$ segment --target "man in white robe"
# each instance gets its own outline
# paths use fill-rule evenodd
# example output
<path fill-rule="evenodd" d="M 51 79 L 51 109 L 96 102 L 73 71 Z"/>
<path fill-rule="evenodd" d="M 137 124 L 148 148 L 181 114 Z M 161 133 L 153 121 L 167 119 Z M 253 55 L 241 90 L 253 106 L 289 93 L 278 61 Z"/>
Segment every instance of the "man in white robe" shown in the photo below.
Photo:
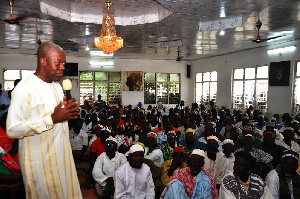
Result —
<path fill-rule="evenodd" d="M 115 179 L 115 192 L 114 199 L 125 199 L 129 198 L 134 199 L 154 199 L 155 197 L 154 185 L 151 172 L 149 166 L 143 164 L 144 158 L 144 148 L 140 145 L 136 144 L 130 147 L 128 159 L 129 162 L 124 164 L 118 168 L 115 172 L 114 181 Z"/>
<path fill-rule="evenodd" d="M 102 196 L 109 196 L 114 190 L 113 185 L 114 187 L 114 181 L 113 177 L 116 169 L 121 165 L 127 162 L 126 156 L 124 154 L 117 152 L 117 140 L 111 136 L 105 140 L 105 151 L 99 156 L 98 157 L 93 168 L 93 172 L 92 173 L 95 181 L 97 182 L 96 187 L 96 191 L 97 195 Z"/>
<path fill-rule="evenodd" d="M 40 44 L 38 51 L 38 66 L 36 72 L 27 78 L 22 80 L 13 91 L 11 103 L 8 113 L 7 122 L 7 133 L 10 138 L 19 138 L 19 157 L 22 174 L 26 192 L 26 198 L 39 198 L 43 199 L 52 198 L 71 198 L 73 199 L 82 198 L 69 140 L 69 130 L 67 120 L 76 118 L 79 114 L 76 99 L 71 99 L 67 101 L 60 84 L 58 83 L 63 75 L 65 61 L 67 60 L 63 51 L 58 45 L 50 42 Z"/>

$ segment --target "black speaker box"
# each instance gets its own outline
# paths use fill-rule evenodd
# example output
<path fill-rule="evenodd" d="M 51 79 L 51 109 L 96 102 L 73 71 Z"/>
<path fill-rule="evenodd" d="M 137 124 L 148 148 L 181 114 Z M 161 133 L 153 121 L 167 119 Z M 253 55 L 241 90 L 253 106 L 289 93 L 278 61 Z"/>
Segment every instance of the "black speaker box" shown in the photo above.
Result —
<path fill-rule="evenodd" d="M 186 69 L 187 73 L 186 74 L 187 78 L 191 78 L 190 77 L 191 73 L 190 75 L 191 71 L 191 65 L 189 64 L 188 63 Z"/>
<path fill-rule="evenodd" d="M 78 76 L 78 63 L 65 63 L 65 69 L 63 75 L 66 76 Z"/>

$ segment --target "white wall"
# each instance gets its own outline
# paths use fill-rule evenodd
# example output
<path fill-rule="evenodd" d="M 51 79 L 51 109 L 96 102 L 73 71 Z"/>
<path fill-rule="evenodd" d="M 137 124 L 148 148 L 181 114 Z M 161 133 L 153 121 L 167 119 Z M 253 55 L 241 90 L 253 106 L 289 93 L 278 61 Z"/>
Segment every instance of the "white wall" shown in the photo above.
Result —
<path fill-rule="evenodd" d="M 193 89 L 187 89 L 190 81 L 186 76 L 186 62 L 179 62 L 179 63 L 174 60 L 157 60 L 135 59 L 114 59 L 114 66 L 106 66 L 100 67 L 90 66 L 89 63 L 90 59 L 85 57 L 67 56 L 67 62 L 73 62 L 78 63 L 79 67 L 79 71 L 122 71 L 122 88 L 123 90 L 124 76 L 124 71 L 135 71 L 154 72 L 177 73 L 181 73 L 181 99 L 185 101 L 189 101 L 189 96 L 192 96 Z M 0 81 L 3 85 L 3 69 L 36 69 L 36 56 L 30 55 L 6 54 L 0 54 Z M 126 105 L 130 104 L 134 106 L 139 102 L 142 102 L 144 105 L 144 91 L 122 91 L 122 104 Z M 71 95 L 79 101 L 79 82 L 78 77 L 72 77 L 72 86 Z M 95 58 L 93 58 L 93 61 L 100 61 Z"/>
<path fill-rule="evenodd" d="M 182 62 L 178 63 L 174 60 L 160 60 L 138 59 L 114 59 L 114 67 L 93 68 L 89 64 L 89 59 L 85 57 L 67 56 L 67 62 L 74 62 L 79 63 L 79 70 L 82 71 L 88 70 L 117 71 L 133 71 L 156 72 L 179 73 L 181 74 L 181 99 L 185 101 L 187 106 L 194 102 L 195 73 L 200 72 L 214 71 L 215 69 L 218 73 L 218 80 L 217 103 L 220 106 L 231 107 L 231 92 L 232 74 L 233 68 L 250 67 L 257 65 L 269 65 L 270 62 L 276 62 L 290 60 L 291 62 L 291 66 L 290 85 L 286 87 L 268 87 L 268 114 L 276 113 L 281 114 L 286 112 L 291 113 L 292 111 L 292 96 L 294 80 L 294 70 L 295 62 L 300 60 L 299 54 L 300 50 L 299 49 L 292 53 L 285 53 L 281 55 L 268 55 L 266 51 L 268 47 L 263 47 L 246 51 L 220 56 L 193 61 L 191 61 L 191 79 L 186 78 L 186 62 Z M 30 55 L 6 54 L 0 54 L 0 82 L 3 83 L 3 68 L 8 69 L 36 69 L 36 56 Z M 122 104 L 126 105 L 130 104 L 134 105 L 140 102 L 144 103 L 143 92 L 122 91 Z M 79 100 L 79 81 L 77 85 L 78 77 L 72 80 L 73 88 L 71 92 L 72 96 Z M 285 46 L 294 45 L 300 47 L 300 41 L 298 42 L 285 43 Z M 123 87 L 123 74 L 122 72 L 122 89 Z M 276 48 L 272 46 L 268 48 Z M 257 44 L 261 46 L 262 44 Z"/>
<path fill-rule="evenodd" d="M 193 88 L 195 85 L 195 73 L 200 72 L 217 71 L 218 75 L 217 100 L 217 104 L 219 107 L 224 106 L 230 108 L 232 103 L 231 100 L 232 92 L 231 88 L 233 68 L 250 67 L 257 66 L 268 65 L 272 62 L 286 61 L 289 60 L 291 61 L 290 75 L 290 82 L 289 86 L 269 86 L 268 91 L 268 97 L 267 110 L 268 114 L 273 114 L 275 113 L 282 114 L 286 112 L 291 113 L 292 111 L 292 94 L 294 86 L 294 72 L 295 62 L 300 60 L 299 53 L 300 49 L 293 52 L 279 54 L 273 55 L 267 55 L 267 49 L 269 48 L 273 49 L 281 46 L 274 46 L 270 47 L 265 47 L 253 49 L 248 51 L 244 51 L 226 55 L 209 58 L 193 61 L 191 63 L 191 82 Z M 300 47 L 300 42 L 290 43 L 283 46 L 295 45 Z M 194 98 L 194 92 L 193 94 L 193 100 Z"/>

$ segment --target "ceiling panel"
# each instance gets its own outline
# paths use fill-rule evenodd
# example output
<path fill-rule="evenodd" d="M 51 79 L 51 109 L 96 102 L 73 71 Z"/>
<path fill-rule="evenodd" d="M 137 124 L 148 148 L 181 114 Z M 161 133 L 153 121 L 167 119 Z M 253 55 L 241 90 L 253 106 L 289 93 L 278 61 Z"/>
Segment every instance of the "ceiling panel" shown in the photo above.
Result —
<path fill-rule="evenodd" d="M 180 53 L 184 60 L 194 60 L 233 52 L 265 46 L 270 46 L 300 39 L 299 27 L 300 21 L 300 1 L 294 0 L 213 0 L 114 0 L 110 13 L 120 20 L 116 27 L 117 35 L 124 39 L 124 47 L 114 53 L 114 57 L 138 57 L 142 58 L 153 57 L 160 59 L 172 59 L 177 56 L 177 46 L 170 46 L 156 49 L 157 42 L 167 42 L 175 40 L 181 40 Z M 89 56 L 86 46 L 91 50 L 99 50 L 93 46 L 93 38 L 100 35 L 101 29 L 102 16 L 106 14 L 107 10 L 103 1 L 95 0 L 50 0 L 15 0 L 13 11 L 14 15 L 18 17 L 34 13 L 39 13 L 41 18 L 27 18 L 21 21 L 21 25 L 12 25 L 5 22 L 0 22 L 0 46 L 2 54 L 11 50 L 33 53 L 37 48 L 37 41 L 53 41 L 61 46 L 68 53 L 80 56 Z M 47 3 L 52 6 L 69 11 L 71 16 L 84 16 L 97 19 L 97 23 L 72 22 L 42 13 L 40 3 Z M 219 28 L 208 31 L 199 31 L 199 23 L 218 21 L 221 25 L 227 18 L 241 17 L 243 25 L 232 28 Z M 260 33 L 261 38 L 280 36 L 280 38 L 261 43 L 256 43 L 249 41 L 257 36 L 257 31 L 255 24 L 259 17 L 262 22 Z M 0 18 L 7 19 L 10 13 L 8 1 L 0 0 Z M 140 23 L 142 19 L 147 22 L 147 17 L 156 15 L 157 22 L 132 25 L 125 25 L 126 20 L 133 19 L 133 23 Z"/>

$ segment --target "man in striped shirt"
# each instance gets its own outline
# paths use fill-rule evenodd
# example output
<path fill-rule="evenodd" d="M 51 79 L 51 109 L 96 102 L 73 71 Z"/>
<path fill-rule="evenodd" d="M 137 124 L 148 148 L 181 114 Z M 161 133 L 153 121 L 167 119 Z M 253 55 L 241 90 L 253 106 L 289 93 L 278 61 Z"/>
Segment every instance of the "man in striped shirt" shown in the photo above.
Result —
<path fill-rule="evenodd" d="M 79 114 L 76 99 L 71 99 L 67 101 L 60 84 L 58 83 L 63 75 L 64 65 L 66 61 L 66 57 L 62 49 L 57 45 L 51 42 L 47 42 L 40 45 L 37 52 L 38 60 L 38 64 L 36 72 L 27 78 L 22 80 L 13 91 L 11 103 L 8 113 L 7 124 L 7 133 L 10 138 L 19 138 L 19 157 L 22 174 L 26 192 L 26 198 L 40 198 L 44 199 L 51 198 L 82 198 L 69 140 L 69 130 L 67 120 L 77 118 Z"/>

